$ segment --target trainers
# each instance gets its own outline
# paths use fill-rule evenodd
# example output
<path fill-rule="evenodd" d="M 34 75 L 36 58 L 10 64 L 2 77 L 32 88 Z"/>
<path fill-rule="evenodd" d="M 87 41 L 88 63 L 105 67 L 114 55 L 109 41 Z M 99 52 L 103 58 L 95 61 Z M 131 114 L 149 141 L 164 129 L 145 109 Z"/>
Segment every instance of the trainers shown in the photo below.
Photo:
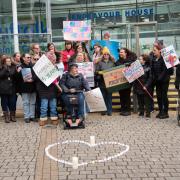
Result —
<path fill-rule="evenodd" d="M 107 113 L 108 116 L 112 116 L 112 113 Z"/>
<path fill-rule="evenodd" d="M 123 116 L 127 116 L 131 115 L 131 112 L 121 112 L 122 117 Z"/>
<path fill-rule="evenodd" d="M 30 119 L 29 118 L 25 118 L 24 120 L 26 123 L 30 123 Z"/>

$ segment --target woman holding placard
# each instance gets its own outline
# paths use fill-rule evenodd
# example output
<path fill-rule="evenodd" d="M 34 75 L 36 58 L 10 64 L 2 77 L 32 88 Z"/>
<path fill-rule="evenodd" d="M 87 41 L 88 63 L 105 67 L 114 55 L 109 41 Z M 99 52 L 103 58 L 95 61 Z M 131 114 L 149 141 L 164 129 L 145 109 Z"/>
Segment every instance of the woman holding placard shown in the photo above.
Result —
<path fill-rule="evenodd" d="M 162 119 L 169 118 L 168 112 L 169 106 L 168 96 L 167 96 L 170 79 L 170 75 L 173 74 L 173 70 L 172 68 L 168 69 L 167 68 L 161 54 L 161 50 L 163 47 L 158 44 L 154 44 L 153 50 L 154 56 L 154 57 L 152 60 L 152 65 L 153 83 L 153 87 L 157 87 L 156 88 L 157 99 L 159 112 L 156 117 Z"/>
<path fill-rule="evenodd" d="M 115 66 L 115 62 L 113 57 L 110 54 L 110 52 L 108 48 L 106 47 L 104 47 L 102 51 L 103 56 L 102 57 L 101 61 L 100 61 L 96 64 L 95 65 L 95 73 L 97 78 L 96 78 L 98 82 L 98 86 L 100 87 L 105 103 L 106 104 L 107 112 L 103 112 L 102 115 L 105 115 L 112 116 L 112 93 L 107 91 L 102 75 L 101 76 L 100 71 L 106 70 L 111 68 Z"/>
<path fill-rule="evenodd" d="M 131 95 L 130 97 L 131 91 L 131 84 L 128 88 L 124 89 L 123 89 L 119 91 L 120 99 L 121 110 L 120 115 L 124 116 L 128 116 L 131 115 Z M 126 48 L 121 48 L 119 51 L 119 58 L 117 62 L 116 61 L 116 66 L 124 65 L 126 66 L 130 66 L 132 62 L 134 62 L 137 58 L 136 54 L 132 52 Z"/>

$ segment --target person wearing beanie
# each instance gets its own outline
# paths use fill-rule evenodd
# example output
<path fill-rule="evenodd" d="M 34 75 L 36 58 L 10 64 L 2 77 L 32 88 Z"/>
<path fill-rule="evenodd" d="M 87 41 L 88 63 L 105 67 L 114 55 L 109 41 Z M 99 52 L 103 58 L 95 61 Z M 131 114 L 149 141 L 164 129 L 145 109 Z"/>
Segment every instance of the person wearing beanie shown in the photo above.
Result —
<path fill-rule="evenodd" d="M 152 67 L 153 81 L 153 85 L 152 83 L 153 88 L 153 90 L 155 86 L 156 88 L 157 99 L 159 112 L 156 117 L 162 119 L 169 118 L 168 112 L 169 106 L 168 96 L 167 96 L 170 79 L 170 75 L 174 74 L 173 73 L 173 68 L 167 69 L 165 63 L 161 54 L 161 49 L 163 48 L 162 44 L 159 44 L 155 43 L 153 49 L 154 58 L 152 60 Z"/>
<path fill-rule="evenodd" d="M 110 52 L 108 48 L 106 47 L 104 47 L 102 51 L 103 56 L 102 57 L 101 61 L 100 61 L 96 64 L 95 65 L 95 76 L 97 77 L 95 77 L 99 87 L 100 87 L 104 100 L 106 105 L 107 111 L 102 113 L 102 115 L 106 115 L 111 116 L 112 114 L 112 93 L 108 92 L 106 88 L 104 80 L 102 74 L 99 73 L 99 71 L 101 71 L 109 69 L 115 66 L 115 62 L 113 57 L 110 54 Z"/>

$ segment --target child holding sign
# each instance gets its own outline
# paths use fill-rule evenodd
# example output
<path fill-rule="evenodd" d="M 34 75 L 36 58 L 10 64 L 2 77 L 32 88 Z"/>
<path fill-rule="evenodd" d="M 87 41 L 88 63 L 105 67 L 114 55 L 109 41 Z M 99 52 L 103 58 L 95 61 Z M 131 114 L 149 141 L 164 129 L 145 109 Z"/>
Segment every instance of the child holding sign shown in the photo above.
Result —
<path fill-rule="evenodd" d="M 144 109 L 146 112 L 146 117 L 149 118 L 150 118 L 150 105 L 151 97 L 149 93 L 151 89 L 152 79 L 152 75 L 150 65 L 149 59 L 148 55 L 143 54 L 143 55 L 140 56 L 139 59 L 140 62 L 143 67 L 144 71 L 144 75 L 143 75 L 134 82 L 134 91 L 137 95 L 139 110 L 139 116 L 144 116 Z"/>

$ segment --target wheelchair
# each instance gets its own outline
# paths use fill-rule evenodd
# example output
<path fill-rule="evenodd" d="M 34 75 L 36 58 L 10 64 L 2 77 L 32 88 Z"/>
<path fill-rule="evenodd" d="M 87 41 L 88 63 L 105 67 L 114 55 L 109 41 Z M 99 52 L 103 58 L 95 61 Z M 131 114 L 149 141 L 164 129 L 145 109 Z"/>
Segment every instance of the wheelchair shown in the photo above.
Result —
<path fill-rule="evenodd" d="M 77 91 L 77 89 L 74 93 L 70 93 L 66 94 L 69 100 L 69 102 L 72 107 L 72 111 L 71 115 L 68 115 L 67 112 L 67 108 L 69 107 L 64 107 L 63 118 L 63 123 L 64 129 L 72 129 L 81 128 L 85 128 L 85 116 L 80 118 L 78 116 L 78 93 L 80 92 L 84 92 L 82 91 Z M 71 119 L 72 120 L 72 124 L 71 125 L 68 123 L 68 119 Z M 84 112 L 86 112 L 85 99 L 84 101 Z M 80 121 L 77 125 L 76 123 L 76 120 L 79 119 L 80 119 Z"/>

